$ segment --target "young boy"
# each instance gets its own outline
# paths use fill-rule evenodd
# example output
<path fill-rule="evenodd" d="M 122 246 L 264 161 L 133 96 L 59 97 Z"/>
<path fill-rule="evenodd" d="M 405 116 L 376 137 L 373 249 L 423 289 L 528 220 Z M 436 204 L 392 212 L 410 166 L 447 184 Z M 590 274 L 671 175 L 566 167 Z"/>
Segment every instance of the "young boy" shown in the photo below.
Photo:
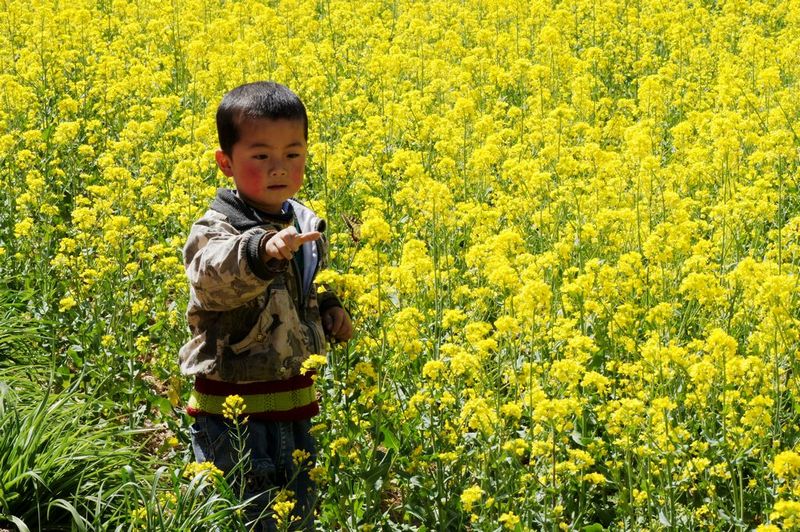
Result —
<path fill-rule="evenodd" d="M 187 315 L 192 337 L 180 350 L 181 372 L 196 379 L 186 411 L 196 419 L 190 430 L 197 462 L 210 461 L 227 473 L 237 461 L 230 421 L 223 417 L 223 405 L 227 396 L 238 395 L 244 399 L 247 437 L 245 449 L 251 454 L 244 490 L 246 498 L 261 494 L 247 512 L 252 518 L 262 512 L 277 493 L 271 488 L 286 488 L 294 493 L 296 522 L 312 530 L 315 493 L 307 472 L 316 456 L 309 420 L 319 411 L 311 373 L 303 373 L 300 366 L 312 353 L 324 354 L 326 336 L 339 342 L 351 339 L 351 320 L 335 295 L 327 290 L 318 294 L 313 278 L 326 261 L 325 222 L 292 197 L 301 189 L 306 159 L 307 115 L 303 103 L 291 90 L 275 82 L 257 82 L 237 87 L 224 96 L 216 115 L 220 148 L 216 153 L 216 164 L 225 175 L 233 178 L 236 190 L 219 189 L 208 211 L 193 225 L 184 250 L 185 267 L 191 285 Z M 275 524 L 268 511 L 255 529 L 273 529 Z"/>

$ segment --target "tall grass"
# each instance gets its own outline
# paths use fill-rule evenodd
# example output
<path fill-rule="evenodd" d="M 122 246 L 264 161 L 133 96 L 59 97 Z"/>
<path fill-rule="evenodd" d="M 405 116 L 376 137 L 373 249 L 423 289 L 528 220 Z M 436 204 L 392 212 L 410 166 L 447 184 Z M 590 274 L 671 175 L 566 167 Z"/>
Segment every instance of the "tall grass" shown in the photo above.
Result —
<path fill-rule="evenodd" d="M 113 420 L 105 420 L 98 402 L 73 388 L 53 394 L 48 385 L 42 391 L 37 382 L 28 379 L 18 371 L 0 373 L 0 519 L 15 519 L 31 528 L 45 528 L 69 522 L 71 518 L 66 510 L 71 504 L 99 490 L 107 478 L 112 477 L 125 467 L 137 464 L 134 448 L 126 444 L 130 436 Z"/>

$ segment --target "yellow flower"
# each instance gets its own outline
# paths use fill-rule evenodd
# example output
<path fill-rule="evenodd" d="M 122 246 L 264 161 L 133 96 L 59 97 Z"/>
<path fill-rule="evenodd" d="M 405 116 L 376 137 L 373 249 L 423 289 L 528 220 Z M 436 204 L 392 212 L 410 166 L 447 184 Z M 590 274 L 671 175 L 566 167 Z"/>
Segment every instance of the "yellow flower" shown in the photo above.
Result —
<path fill-rule="evenodd" d="M 778 454 L 774 459 L 772 468 L 776 476 L 784 480 L 796 478 L 800 475 L 800 454 L 793 451 L 785 451 Z"/>
<path fill-rule="evenodd" d="M 460 499 L 465 512 L 471 512 L 473 507 L 477 502 L 481 500 L 484 492 L 479 486 L 473 485 L 462 492 Z"/>
<path fill-rule="evenodd" d="M 351 442 L 347 438 L 343 437 L 340 437 L 331 442 L 330 447 L 330 453 L 332 456 L 340 453 L 342 449 L 346 450 L 346 446 Z"/>
<path fill-rule="evenodd" d="M 294 498 L 295 494 L 292 490 L 282 489 L 276 497 L 272 505 L 272 509 L 279 528 L 287 525 L 299 519 L 299 517 L 291 515 L 296 505 Z"/>
<path fill-rule="evenodd" d="M 168 507 L 174 507 L 177 503 L 178 500 L 176 494 L 172 492 L 166 492 L 159 495 L 158 500 L 161 506 L 165 508 Z"/>
<path fill-rule="evenodd" d="M 327 363 L 327 359 L 324 355 L 312 354 L 304 361 L 303 361 L 300 372 L 304 375 L 309 371 L 315 371 L 319 368 Z"/>
<path fill-rule="evenodd" d="M 581 381 L 581 385 L 585 388 L 594 388 L 599 395 L 604 395 L 611 381 L 606 376 L 594 371 L 590 371 L 585 373 Z"/>
<path fill-rule="evenodd" d="M 583 474 L 583 480 L 591 484 L 598 485 L 606 483 L 606 477 L 600 473 L 594 472 L 590 473 Z"/>
<path fill-rule="evenodd" d="M 327 473 L 325 468 L 321 466 L 317 466 L 308 471 L 308 475 L 311 481 L 318 485 L 322 484 L 325 481 Z"/>
<path fill-rule="evenodd" d="M 301 466 L 306 465 L 310 457 L 311 456 L 309 452 L 301 449 L 295 449 L 292 453 L 293 463 L 297 466 Z"/>
<path fill-rule="evenodd" d="M 246 411 L 246 405 L 242 397 L 238 395 L 230 395 L 227 396 L 223 405 L 223 416 L 230 420 L 237 420 Z"/>
<path fill-rule="evenodd" d="M 703 2 L 559 2 L 407 2 L 321 2 L 318 10 L 293 9 L 298 2 L 271 2 L 253 11 L 247 2 L 46 2 L 4 2 L 11 28 L 0 39 L 13 45 L 13 60 L 4 64 L 0 122 L 1 186 L 7 202 L 0 234 L 0 260 L 15 287 L 50 286 L 60 294 L 52 305 L 65 317 L 80 314 L 105 327 L 65 322 L 63 334 L 109 358 L 129 337 L 159 383 L 178 373 L 174 354 L 186 321 L 180 309 L 191 293 L 180 256 L 187 232 L 228 180 L 213 173 L 217 137 L 212 109 L 231 78 L 221 75 L 232 61 L 245 73 L 290 80 L 310 110 L 308 177 L 299 198 L 329 222 L 330 265 L 315 280 L 353 304 L 366 328 L 353 349 L 347 382 L 331 383 L 348 409 L 331 409 L 316 434 L 333 445 L 322 450 L 360 468 L 378 420 L 408 421 L 403 442 L 417 451 L 389 491 L 406 492 L 402 478 L 421 478 L 452 460 L 473 473 L 500 446 L 504 472 L 490 517 L 483 493 L 463 516 L 476 529 L 511 526 L 516 487 L 532 488 L 550 461 L 562 477 L 553 485 L 553 505 L 630 473 L 646 478 L 665 472 L 665 452 L 674 458 L 673 500 L 709 500 L 682 511 L 699 528 L 715 525 L 717 507 L 734 507 L 723 446 L 693 447 L 694 442 L 724 441 L 766 475 L 750 475 L 743 505 L 769 529 L 799 527 L 793 501 L 800 500 L 800 452 L 774 436 L 776 408 L 798 396 L 792 367 L 800 359 L 797 284 L 800 259 L 800 219 L 795 202 L 800 28 L 799 0 Z M 664 485 L 649 483 L 625 492 L 612 528 L 623 528 L 665 501 Z M 575 452 L 571 432 L 589 420 L 599 438 Z M 243 398 L 226 402 L 225 414 L 238 423 L 247 413 Z M 164 392 L 172 405 L 180 406 L 182 386 L 169 381 Z M 43 310 L 38 297 L 20 313 L 35 321 Z M 325 370 L 323 356 L 306 360 L 301 371 Z M 548 514 L 549 527 L 569 527 L 564 518 Z M 775 490 L 775 507 L 755 496 Z M 288 9 L 285 31 L 273 31 Z M 277 509 L 290 516 L 287 499 Z"/>
<path fill-rule="evenodd" d="M 274 503 L 272 507 L 276 521 L 280 526 L 296 519 L 300 517 L 290 515 L 296 504 L 295 501 L 286 500 L 284 501 L 279 501 Z"/>
<path fill-rule="evenodd" d="M 368 209 L 365 213 L 365 219 L 361 227 L 361 238 L 365 241 L 374 244 L 390 242 L 391 236 L 391 226 L 385 220 L 380 212 L 374 209 Z"/>
<path fill-rule="evenodd" d="M 33 221 L 29 218 L 24 218 L 24 219 L 16 223 L 14 227 L 14 237 L 21 239 L 29 237 L 31 234 L 33 226 Z"/>
<path fill-rule="evenodd" d="M 504 451 L 508 452 L 517 456 L 522 457 L 528 449 L 528 444 L 523 438 L 517 438 L 513 440 L 505 443 L 504 443 L 502 447 Z"/>
<path fill-rule="evenodd" d="M 442 317 L 442 327 L 446 329 L 458 324 L 463 323 L 467 318 L 466 314 L 462 310 L 458 309 L 448 309 L 443 312 Z"/>
<path fill-rule="evenodd" d="M 375 370 L 373 365 L 369 362 L 360 362 L 355 365 L 354 371 L 354 375 L 359 375 L 370 379 L 374 381 L 377 380 L 377 374 Z"/>
<path fill-rule="evenodd" d="M 77 303 L 74 297 L 68 295 L 63 298 L 59 301 L 59 312 L 65 312 L 75 307 Z"/>
<path fill-rule="evenodd" d="M 773 510 L 769 516 L 771 520 L 783 520 L 783 525 L 784 529 L 793 529 L 800 525 L 800 502 L 796 501 L 779 500 L 775 504 Z"/>
<path fill-rule="evenodd" d="M 140 507 L 135 509 L 131 513 L 131 517 L 134 522 L 146 521 L 147 515 L 147 507 Z"/>
<path fill-rule="evenodd" d="M 422 374 L 424 377 L 433 381 L 436 381 L 443 372 L 445 368 L 445 364 L 439 360 L 431 360 L 426 362 L 422 370 Z"/>
<path fill-rule="evenodd" d="M 500 514 L 499 521 L 503 525 L 506 530 L 513 530 L 520 523 L 520 519 L 515 513 L 511 512 Z"/>
<path fill-rule="evenodd" d="M 215 486 L 223 477 L 223 472 L 211 462 L 193 462 L 186 465 L 183 472 L 183 478 L 194 479 L 200 476 L 205 476 L 210 479 Z"/>
<path fill-rule="evenodd" d="M 502 316 L 495 321 L 494 323 L 498 336 L 508 336 L 518 334 L 520 330 L 519 321 L 515 318 L 511 316 Z"/>
<path fill-rule="evenodd" d="M 141 335 L 136 337 L 134 341 L 134 345 L 136 350 L 141 353 L 146 351 L 150 343 L 150 338 L 145 335 Z"/>
<path fill-rule="evenodd" d="M 497 428 L 497 415 L 495 411 L 483 397 L 475 397 L 466 401 L 462 409 L 461 416 L 461 422 L 467 425 L 470 429 L 474 429 L 479 431 L 486 435 L 490 435 L 494 433 Z"/>
<path fill-rule="evenodd" d="M 510 402 L 501 406 L 500 409 L 501 414 L 509 418 L 519 420 L 522 415 L 522 405 L 517 402 Z"/>

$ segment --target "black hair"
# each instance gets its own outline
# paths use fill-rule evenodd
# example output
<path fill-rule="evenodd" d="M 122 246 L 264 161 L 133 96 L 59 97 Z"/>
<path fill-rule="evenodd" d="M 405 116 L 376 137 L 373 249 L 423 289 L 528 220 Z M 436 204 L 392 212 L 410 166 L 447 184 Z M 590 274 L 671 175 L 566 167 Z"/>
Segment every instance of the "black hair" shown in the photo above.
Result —
<path fill-rule="evenodd" d="M 225 154 L 231 157 L 234 144 L 239 140 L 240 134 L 239 130 L 241 123 L 246 120 L 267 119 L 276 120 L 280 119 L 299 120 L 303 123 L 305 140 L 308 135 L 308 120 L 305 106 L 297 95 L 285 86 L 275 82 L 267 81 L 262 81 L 245 84 L 237 87 L 225 94 L 217 110 L 216 117 L 217 129 L 220 147 Z"/>

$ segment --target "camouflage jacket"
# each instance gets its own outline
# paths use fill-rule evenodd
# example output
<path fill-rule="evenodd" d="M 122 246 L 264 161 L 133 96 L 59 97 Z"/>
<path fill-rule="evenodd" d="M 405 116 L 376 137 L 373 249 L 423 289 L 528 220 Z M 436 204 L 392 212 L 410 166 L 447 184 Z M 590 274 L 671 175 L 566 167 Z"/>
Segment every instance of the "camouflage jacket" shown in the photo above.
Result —
<path fill-rule="evenodd" d="M 181 349 L 179 354 L 181 373 L 188 375 L 206 375 L 230 382 L 264 381 L 285 379 L 298 375 L 302 362 L 312 353 L 324 354 L 325 340 L 319 310 L 341 305 L 335 295 L 327 290 L 318 294 L 313 278 L 326 261 L 327 245 L 324 238 L 302 245 L 304 271 L 302 276 L 295 260 L 261 260 L 259 255 L 262 241 L 297 220 L 301 232 L 325 230 L 325 223 L 308 208 L 293 200 L 287 202 L 288 211 L 285 215 L 273 216 L 257 212 L 246 204 L 232 190 L 220 189 L 209 210 L 192 226 L 184 251 L 184 263 L 190 286 L 187 316 L 192 337 Z"/>

